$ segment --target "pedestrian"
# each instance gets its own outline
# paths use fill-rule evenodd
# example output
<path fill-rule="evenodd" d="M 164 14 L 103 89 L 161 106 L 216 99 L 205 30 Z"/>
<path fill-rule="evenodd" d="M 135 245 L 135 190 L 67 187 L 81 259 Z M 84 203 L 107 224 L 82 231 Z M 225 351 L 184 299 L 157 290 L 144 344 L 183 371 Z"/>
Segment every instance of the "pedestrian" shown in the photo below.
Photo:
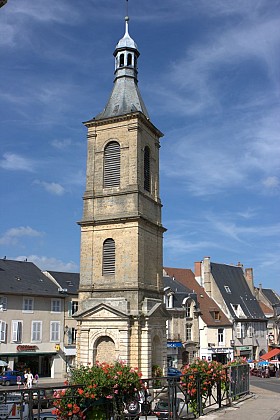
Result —
<path fill-rule="evenodd" d="M 27 388 L 32 388 L 33 380 L 33 375 L 30 370 L 29 370 L 27 374 Z"/>
<path fill-rule="evenodd" d="M 17 376 L 17 382 L 18 388 L 19 390 L 22 382 L 22 377 L 21 376 Z"/>
<path fill-rule="evenodd" d="M 39 375 L 37 374 L 35 374 L 34 379 L 34 381 L 33 381 L 36 386 L 38 386 L 39 379 Z"/>
<path fill-rule="evenodd" d="M 24 380 L 23 381 L 25 390 L 27 387 L 27 377 L 28 373 L 25 369 L 24 374 Z"/>

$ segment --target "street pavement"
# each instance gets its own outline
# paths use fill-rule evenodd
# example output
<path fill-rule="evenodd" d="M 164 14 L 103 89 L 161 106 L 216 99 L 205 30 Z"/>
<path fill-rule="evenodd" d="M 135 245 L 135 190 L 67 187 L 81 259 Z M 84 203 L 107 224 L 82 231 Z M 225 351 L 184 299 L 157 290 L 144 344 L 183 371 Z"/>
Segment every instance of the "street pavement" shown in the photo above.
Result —
<path fill-rule="evenodd" d="M 245 398 L 242 398 L 239 402 L 235 403 L 230 407 L 227 407 L 217 411 L 210 413 L 205 416 L 205 420 L 245 420 L 249 419 L 258 420 L 280 420 L 280 402 L 279 393 L 257 387 L 251 385 L 250 388 L 251 393 Z"/>

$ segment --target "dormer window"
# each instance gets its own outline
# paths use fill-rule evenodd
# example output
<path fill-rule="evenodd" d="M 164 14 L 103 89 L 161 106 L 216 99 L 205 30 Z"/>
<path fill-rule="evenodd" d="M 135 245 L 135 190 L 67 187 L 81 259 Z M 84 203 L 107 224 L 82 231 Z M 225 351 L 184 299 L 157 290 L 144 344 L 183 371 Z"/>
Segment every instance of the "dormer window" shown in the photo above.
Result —
<path fill-rule="evenodd" d="M 211 313 L 214 320 L 216 321 L 220 321 L 221 319 L 221 315 L 220 311 L 212 311 Z"/>
<path fill-rule="evenodd" d="M 225 285 L 224 287 L 226 292 L 229 294 L 231 294 L 231 290 L 229 286 Z"/>
<path fill-rule="evenodd" d="M 232 308 L 234 311 L 236 316 L 239 318 L 245 317 L 245 315 L 240 305 L 238 304 L 231 304 Z"/>

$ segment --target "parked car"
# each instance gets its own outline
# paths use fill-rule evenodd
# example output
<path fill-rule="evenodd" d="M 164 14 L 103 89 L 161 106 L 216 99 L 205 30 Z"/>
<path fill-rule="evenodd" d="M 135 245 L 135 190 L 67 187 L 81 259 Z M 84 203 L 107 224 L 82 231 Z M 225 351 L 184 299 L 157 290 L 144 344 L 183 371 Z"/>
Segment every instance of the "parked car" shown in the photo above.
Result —
<path fill-rule="evenodd" d="M 178 377 L 182 376 L 182 372 L 178 369 L 173 367 L 168 367 L 167 376 L 172 377 Z"/>
<path fill-rule="evenodd" d="M 158 419 L 162 419 L 167 420 L 173 416 L 172 407 L 170 401 L 166 399 L 160 399 L 156 404 L 153 413 Z M 186 418 L 188 414 L 188 407 L 184 400 L 179 398 L 177 398 L 175 404 L 177 416 L 175 417 L 182 418 Z"/>
<path fill-rule="evenodd" d="M 11 385 L 15 385 L 19 382 L 18 381 L 19 376 L 21 379 L 21 383 L 23 383 L 24 377 L 24 373 L 19 371 L 11 370 L 7 370 L 9 371 L 4 372 L 4 374 L 0 376 L 0 384 L 3 385 L 7 386 Z"/>

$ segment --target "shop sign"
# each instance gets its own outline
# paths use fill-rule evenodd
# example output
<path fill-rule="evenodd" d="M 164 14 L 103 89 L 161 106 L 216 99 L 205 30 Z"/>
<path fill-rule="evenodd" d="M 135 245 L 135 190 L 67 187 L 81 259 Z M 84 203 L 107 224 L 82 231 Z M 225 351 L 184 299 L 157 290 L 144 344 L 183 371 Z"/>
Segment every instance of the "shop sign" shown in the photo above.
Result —
<path fill-rule="evenodd" d="M 182 342 L 167 342 L 167 348 L 171 348 L 182 347 Z"/>
<path fill-rule="evenodd" d="M 244 351 L 250 351 L 251 350 L 251 346 L 242 346 L 237 348 L 239 349 L 237 350 Z"/>
<path fill-rule="evenodd" d="M 36 345 L 18 345 L 16 348 L 18 352 L 34 352 L 39 349 L 38 348 Z"/>
<path fill-rule="evenodd" d="M 227 348 L 212 348 L 211 351 L 212 349 L 212 353 L 225 353 L 229 352 L 229 349 Z"/>

